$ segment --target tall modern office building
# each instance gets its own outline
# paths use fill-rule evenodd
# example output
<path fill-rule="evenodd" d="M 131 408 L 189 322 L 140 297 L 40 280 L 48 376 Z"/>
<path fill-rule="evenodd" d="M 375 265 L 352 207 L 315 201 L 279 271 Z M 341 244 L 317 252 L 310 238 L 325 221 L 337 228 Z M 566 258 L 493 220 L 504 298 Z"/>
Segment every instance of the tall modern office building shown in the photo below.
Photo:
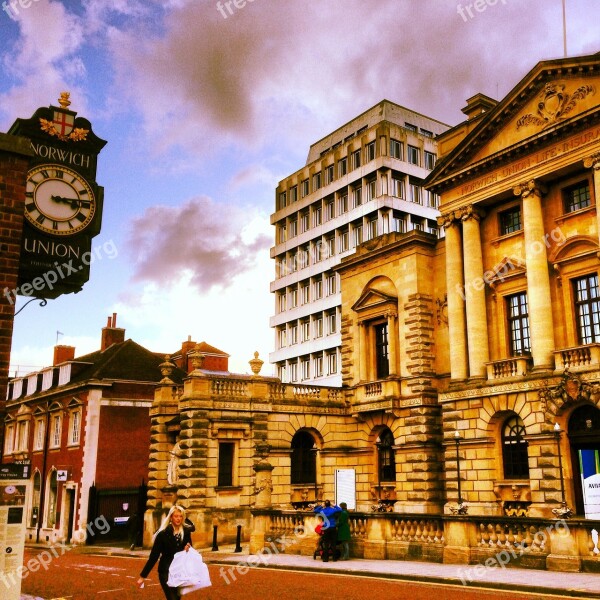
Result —
<path fill-rule="evenodd" d="M 305 166 L 281 181 L 276 189 L 276 208 L 270 220 L 275 227 L 275 244 L 271 251 L 276 271 L 270 288 L 275 296 L 275 314 L 270 320 L 275 332 L 275 350 L 269 357 L 282 381 L 341 386 L 341 294 L 339 277 L 332 269 L 359 245 L 391 231 L 406 232 L 417 229 L 437 235 L 438 198 L 422 188 L 422 182 L 436 164 L 436 136 L 448 129 L 447 125 L 388 101 L 384 100 L 311 146 Z"/>

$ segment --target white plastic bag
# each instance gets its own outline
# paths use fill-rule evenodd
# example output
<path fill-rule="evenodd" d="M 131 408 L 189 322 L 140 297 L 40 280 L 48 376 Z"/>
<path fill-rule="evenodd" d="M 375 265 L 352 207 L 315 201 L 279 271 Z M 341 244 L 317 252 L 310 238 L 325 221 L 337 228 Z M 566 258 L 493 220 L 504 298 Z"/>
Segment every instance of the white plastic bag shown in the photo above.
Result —
<path fill-rule="evenodd" d="M 207 566 L 204 563 L 201 556 L 194 548 L 190 548 L 187 552 L 183 551 L 176 553 L 169 569 L 169 575 L 167 583 L 170 587 L 177 587 L 181 596 L 196 590 L 211 586 L 210 578 Z"/>

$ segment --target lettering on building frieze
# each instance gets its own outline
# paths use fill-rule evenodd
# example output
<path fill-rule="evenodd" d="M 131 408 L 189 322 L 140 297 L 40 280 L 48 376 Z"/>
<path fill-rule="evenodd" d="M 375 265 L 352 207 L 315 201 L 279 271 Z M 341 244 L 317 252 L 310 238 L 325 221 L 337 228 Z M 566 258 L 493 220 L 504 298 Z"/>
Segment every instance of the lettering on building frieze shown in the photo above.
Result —
<path fill-rule="evenodd" d="M 528 382 L 523 382 L 486 387 L 477 389 L 472 389 L 454 392 L 439 393 L 439 401 L 441 402 L 461 399 L 475 397 L 481 397 L 499 394 L 507 392 L 518 391 L 527 391 L 531 390 L 536 391 L 540 388 L 540 381 L 532 381 Z"/>
<path fill-rule="evenodd" d="M 565 140 L 554 144 L 514 163 L 510 164 L 484 176 L 464 184 L 460 189 L 460 195 L 464 196 L 478 191 L 531 168 L 535 167 L 557 158 L 567 153 L 600 140 L 600 126 L 595 129 L 569 138 Z M 448 220 L 449 215 L 438 218 L 438 223 Z"/>

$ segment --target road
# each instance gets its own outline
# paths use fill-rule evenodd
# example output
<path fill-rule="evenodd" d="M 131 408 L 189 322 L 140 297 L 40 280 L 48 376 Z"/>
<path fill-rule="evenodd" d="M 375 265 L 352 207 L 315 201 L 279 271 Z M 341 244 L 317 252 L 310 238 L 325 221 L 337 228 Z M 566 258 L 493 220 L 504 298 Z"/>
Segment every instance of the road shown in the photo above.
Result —
<path fill-rule="evenodd" d="M 297 572 L 278 569 L 253 568 L 243 575 L 235 572 L 235 582 L 227 572 L 227 566 L 222 569 L 220 565 L 210 564 L 209 569 L 213 586 L 185 596 L 186 600 L 275 600 L 361 600 L 378 597 L 393 600 L 500 600 L 547 600 L 551 596 L 467 588 L 453 586 L 413 583 L 360 576 Z M 26 572 L 22 584 L 22 593 L 42 600 L 165 600 L 154 569 L 143 590 L 138 590 L 135 583 L 145 559 L 137 556 L 109 556 L 77 553 L 74 549 L 51 559 L 46 569 L 41 568 L 35 572 Z M 39 551 L 26 549 L 24 564 L 39 555 Z"/>

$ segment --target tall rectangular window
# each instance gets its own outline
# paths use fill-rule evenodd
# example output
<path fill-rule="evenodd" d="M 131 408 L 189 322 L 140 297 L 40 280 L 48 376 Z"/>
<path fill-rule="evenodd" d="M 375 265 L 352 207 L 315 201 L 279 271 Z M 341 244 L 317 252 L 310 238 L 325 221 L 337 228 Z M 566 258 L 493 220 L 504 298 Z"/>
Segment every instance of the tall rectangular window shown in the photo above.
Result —
<path fill-rule="evenodd" d="M 302 380 L 306 380 L 310 378 L 310 364 L 309 357 L 302 357 L 300 362 L 301 368 L 301 376 Z"/>
<path fill-rule="evenodd" d="M 337 355 L 335 351 L 327 354 L 327 358 L 328 374 L 331 375 L 337 373 Z"/>
<path fill-rule="evenodd" d="M 408 158 L 408 162 L 415 165 L 419 166 L 420 164 L 419 156 L 420 152 L 419 153 L 419 148 L 416 147 L 411 145 L 408 145 L 407 150 Z"/>
<path fill-rule="evenodd" d="M 235 443 L 229 442 L 219 442 L 218 467 L 218 487 L 231 487 L 234 485 L 233 474 L 235 447 Z"/>
<path fill-rule="evenodd" d="M 353 230 L 354 242 L 354 246 L 357 246 L 363 242 L 363 230 L 362 223 L 357 223 L 359 224 L 354 225 Z"/>
<path fill-rule="evenodd" d="M 300 229 L 301 233 L 303 233 L 309 230 L 309 215 L 308 211 L 304 211 L 300 216 Z"/>
<path fill-rule="evenodd" d="M 335 273 L 333 274 L 329 274 L 327 277 L 327 294 L 330 295 L 335 294 L 337 291 L 337 282 L 336 275 Z"/>
<path fill-rule="evenodd" d="M 355 169 L 361 166 L 361 153 L 360 149 L 355 151 L 351 154 L 352 169 Z"/>
<path fill-rule="evenodd" d="M 377 237 L 378 233 L 378 222 L 377 218 L 376 218 L 369 220 L 368 229 L 369 239 L 373 239 Z"/>
<path fill-rule="evenodd" d="M 404 189 L 404 180 L 392 176 L 391 181 L 391 196 L 399 198 L 405 198 Z"/>
<path fill-rule="evenodd" d="M 42 450 L 44 446 L 45 428 L 45 422 L 43 418 L 39 418 L 35 420 L 34 437 L 34 441 L 33 450 Z"/>
<path fill-rule="evenodd" d="M 340 178 L 346 175 L 348 171 L 347 160 L 346 156 L 345 158 L 341 158 L 338 162 L 338 178 Z"/>
<path fill-rule="evenodd" d="M 298 326 L 295 322 L 290 328 L 289 332 L 290 334 L 290 345 L 293 345 L 298 343 Z"/>
<path fill-rule="evenodd" d="M 317 300 L 323 297 L 323 282 L 321 277 L 320 277 L 316 279 L 315 278 L 313 286 L 314 296 L 314 300 Z"/>
<path fill-rule="evenodd" d="M 71 412 L 70 419 L 69 444 L 74 445 L 78 445 L 80 440 L 81 418 L 81 410 L 75 410 Z"/>
<path fill-rule="evenodd" d="M 4 453 L 8 455 L 13 453 L 14 448 L 15 432 L 15 424 L 10 424 L 6 426 L 5 433 L 5 442 Z"/>
<path fill-rule="evenodd" d="M 515 206 L 507 210 L 500 212 L 499 215 L 500 235 L 506 235 L 513 232 L 519 231 L 522 229 L 521 216 L 521 211 L 520 206 Z"/>
<path fill-rule="evenodd" d="M 318 354 L 320 355 L 315 356 L 313 360 L 314 376 L 315 377 L 322 377 L 323 375 L 323 358 L 322 354 Z"/>
<path fill-rule="evenodd" d="M 281 192 L 279 196 L 279 202 L 278 209 L 281 209 L 286 207 L 287 205 L 286 198 L 287 198 L 285 190 L 284 192 Z"/>
<path fill-rule="evenodd" d="M 332 334 L 337 332 L 337 318 L 335 308 L 334 310 L 328 311 L 327 314 L 327 318 L 328 334 Z"/>
<path fill-rule="evenodd" d="M 410 185 L 411 193 L 411 200 L 415 203 L 421 204 L 422 203 L 421 196 L 421 189 L 419 185 L 411 183 Z"/>
<path fill-rule="evenodd" d="M 293 203 L 297 201 L 297 186 L 293 186 L 289 191 L 290 199 L 290 203 Z"/>
<path fill-rule="evenodd" d="M 340 230 L 339 241 L 339 249 L 340 253 L 346 252 L 349 248 L 349 232 L 347 227 L 344 229 Z"/>
<path fill-rule="evenodd" d="M 297 236 L 298 232 L 298 224 L 297 219 L 295 219 L 289 222 L 289 237 L 292 238 Z"/>
<path fill-rule="evenodd" d="M 321 172 L 320 172 L 313 174 L 312 185 L 312 191 L 314 192 L 320 189 L 321 187 Z"/>
<path fill-rule="evenodd" d="M 322 224 L 322 208 L 320 205 L 313 208 L 313 226 L 316 227 Z"/>
<path fill-rule="evenodd" d="M 52 426 L 51 430 L 50 447 L 55 448 L 59 448 L 61 444 L 61 438 L 62 424 L 60 415 L 53 415 L 51 421 Z"/>
<path fill-rule="evenodd" d="M 367 197 L 367 202 L 376 198 L 376 180 L 372 180 L 368 182 L 367 183 L 366 189 Z"/>
<path fill-rule="evenodd" d="M 579 343 L 583 345 L 600 342 L 600 307 L 598 283 L 598 278 L 597 274 L 592 274 L 574 280 L 573 284 L 577 325 Z"/>
<path fill-rule="evenodd" d="M 303 198 L 309 195 L 309 181 L 310 180 L 306 179 L 301 182 L 301 197 Z"/>
<path fill-rule="evenodd" d="M 528 315 L 528 309 L 527 294 L 522 292 L 508 297 L 506 300 L 507 304 L 508 328 L 510 339 L 510 350 L 511 356 L 519 356 L 531 353 L 530 338 L 530 331 Z"/>
<path fill-rule="evenodd" d="M 564 209 L 565 213 L 573 212 L 590 206 L 590 190 L 588 181 L 584 181 L 578 183 L 563 190 Z"/>
<path fill-rule="evenodd" d="M 343 214 L 347 212 L 348 212 L 348 196 L 347 192 L 344 192 L 339 198 L 338 204 L 339 208 L 339 214 Z"/>
<path fill-rule="evenodd" d="M 310 299 L 310 289 L 309 282 L 307 281 L 301 283 L 301 300 L 302 304 L 306 304 L 309 303 Z"/>
<path fill-rule="evenodd" d="M 436 155 L 433 153 L 426 151 L 424 151 L 425 168 L 429 170 L 433 170 L 435 166 L 436 159 Z"/>
<path fill-rule="evenodd" d="M 327 166 L 325 170 L 325 183 L 326 185 L 332 183 L 334 179 L 334 164 Z"/>
<path fill-rule="evenodd" d="M 304 342 L 309 340 L 310 338 L 310 323 L 308 319 L 306 319 L 301 321 L 301 341 Z"/>
<path fill-rule="evenodd" d="M 362 187 L 358 187 L 353 190 L 353 203 L 354 207 L 356 207 L 362 205 Z"/>
<path fill-rule="evenodd" d="M 376 374 L 377 379 L 381 379 L 387 377 L 389 373 L 388 342 L 388 327 L 387 322 L 385 323 L 377 324 L 374 326 L 375 340 Z"/>
<path fill-rule="evenodd" d="M 332 220 L 335 216 L 335 205 L 333 199 L 331 200 L 326 201 L 325 206 L 325 217 L 327 221 Z"/>
<path fill-rule="evenodd" d="M 394 139 L 390 139 L 390 156 L 399 160 L 403 160 L 403 146 L 402 142 Z"/>
<path fill-rule="evenodd" d="M 366 145 L 365 150 L 365 162 L 369 162 L 375 159 L 376 151 L 376 146 L 375 141 L 373 141 Z"/>

